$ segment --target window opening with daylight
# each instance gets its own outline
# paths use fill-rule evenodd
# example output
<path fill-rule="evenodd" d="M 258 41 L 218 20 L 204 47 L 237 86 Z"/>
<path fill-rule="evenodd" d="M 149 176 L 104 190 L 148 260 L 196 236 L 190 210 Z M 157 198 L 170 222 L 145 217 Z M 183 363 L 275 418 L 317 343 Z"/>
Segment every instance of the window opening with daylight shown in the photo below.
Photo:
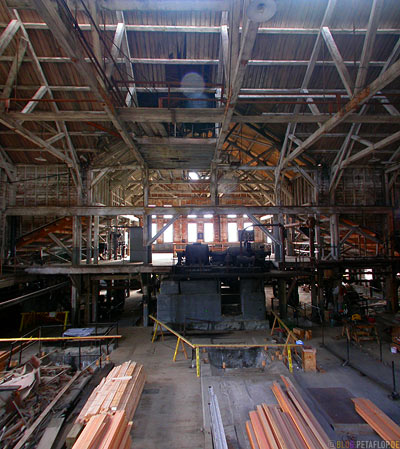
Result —
<path fill-rule="evenodd" d="M 173 241 L 173 225 L 171 225 L 164 231 L 163 236 L 164 234 L 164 243 L 172 243 Z"/>
<path fill-rule="evenodd" d="M 238 242 L 238 232 L 237 223 L 228 223 L 228 242 Z"/>
<path fill-rule="evenodd" d="M 157 223 L 152 223 L 152 237 L 154 237 L 157 233 Z M 157 240 L 152 243 L 154 244 L 158 243 L 157 242 Z"/>
<path fill-rule="evenodd" d="M 190 242 L 192 243 L 197 241 L 197 223 L 188 223 L 188 242 Z"/>
<path fill-rule="evenodd" d="M 253 223 L 251 222 L 244 222 L 243 226 L 243 230 L 250 231 L 254 230 L 253 225 Z"/>
<path fill-rule="evenodd" d="M 204 223 L 204 242 L 213 242 L 214 240 L 214 227 L 213 223 Z"/>

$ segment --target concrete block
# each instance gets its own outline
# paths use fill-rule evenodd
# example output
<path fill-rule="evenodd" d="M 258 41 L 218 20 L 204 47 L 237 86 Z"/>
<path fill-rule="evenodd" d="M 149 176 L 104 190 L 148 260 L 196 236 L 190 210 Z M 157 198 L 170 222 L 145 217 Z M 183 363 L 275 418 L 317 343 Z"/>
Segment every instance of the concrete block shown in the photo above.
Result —
<path fill-rule="evenodd" d="M 158 294 L 157 297 L 157 318 L 161 321 L 168 323 L 175 323 L 177 320 L 178 301 L 179 295 L 174 295 Z"/>
<path fill-rule="evenodd" d="M 200 294 L 198 293 L 205 294 L 214 294 L 218 293 L 218 282 L 214 280 L 192 280 L 188 281 L 180 281 L 180 290 L 182 294 Z"/>
<path fill-rule="evenodd" d="M 190 295 L 179 295 L 177 311 L 177 318 L 179 323 L 183 323 L 186 318 L 214 321 L 219 321 L 221 318 L 221 304 L 220 295 L 216 294 L 192 294 Z M 188 324 L 191 321 L 187 321 Z"/>
<path fill-rule="evenodd" d="M 166 281 L 162 281 L 160 287 L 160 293 L 163 294 L 179 294 L 179 283 L 178 281 L 164 280 Z"/>

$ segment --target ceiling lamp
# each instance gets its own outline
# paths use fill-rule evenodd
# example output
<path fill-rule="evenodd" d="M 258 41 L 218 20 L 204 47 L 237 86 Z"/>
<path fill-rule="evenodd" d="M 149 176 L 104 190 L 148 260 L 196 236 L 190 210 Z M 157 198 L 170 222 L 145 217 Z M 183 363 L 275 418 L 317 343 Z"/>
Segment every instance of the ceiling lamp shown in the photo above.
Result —
<path fill-rule="evenodd" d="M 276 4 L 274 0 L 253 0 L 249 5 L 246 10 L 246 14 L 249 20 L 256 22 L 265 22 L 271 19 L 275 15 L 276 11 Z"/>
<path fill-rule="evenodd" d="M 34 160 L 41 162 L 47 162 L 47 160 L 42 156 L 42 152 L 40 149 L 40 153 L 39 156 L 35 157 Z"/>

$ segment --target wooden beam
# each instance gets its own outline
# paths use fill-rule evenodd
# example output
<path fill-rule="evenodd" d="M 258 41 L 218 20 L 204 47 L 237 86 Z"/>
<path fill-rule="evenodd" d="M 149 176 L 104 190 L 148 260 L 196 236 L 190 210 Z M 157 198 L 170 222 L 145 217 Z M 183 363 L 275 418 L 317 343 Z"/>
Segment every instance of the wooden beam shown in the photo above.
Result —
<path fill-rule="evenodd" d="M 288 156 L 285 159 L 285 164 L 293 160 L 318 140 L 324 133 L 329 131 L 341 123 L 354 111 L 370 99 L 374 95 L 395 79 L 400 75 L 400 61 L 396 61 L 386 72 L 381 75 L 367 87 L 356 95 L 350 102 L 316 131 L 308 138 Z"/>
<path fill-rule="evenodd" d="M 39 102 L 35 100 L 40 100 L 46 93 L 49 87 L 45 86 L 40 86 L 39 88 L 32 97 L 32 98 L 24 107 L 21 112 L 22 113 L 24 114 L 31 113 Z M 62 137 L 64 136 L 62 133 Z"/>
<path fill-rule="evenodd" d="M 223 118 L 223 111 L 219 108 L 195 108 L 191 109 L 179 108 L 152 108 L 140 107 L 138 108 L 117 108 L 116 110 L 119 115 L 120 119 L 127 122 L 132 121 L 139 123 L 207 123 L 221 122 Z M 80 122 L 84 121 L 101 122 L 110 122 L 109 116 L 104 111 L 72 111 L 66 110 L 57 113 L 37 111 L 30 114 L 23 114 L 20 112 L 9 112 L 2 117 L 12 119 L 17 121 L 52 122 Z M 332 119 L 333 115 L 327 114 L 314 115 L 310 114 L 272 113 L 264 113 L 260 115 L 239 116 L 234 114 L 230 123 L 269 123 L 273 124 L 290 123 L 325 123 Z M 400 124 L 400 119 L 398 116 L 390 116 L 385 114 L 379 115 L 362 115 L 351 113 L 342 118 L 342 123 L 363 123 Z"/>
<path fill-rule="evenodd" d="M 393 143 L 400 139 L 400 131 L 399 131 L 376 143 L 370 145 L 366 148 L 353 155 L 348 157 L 343 163 L 342 161 L 341 168 L 343 168 L 368 155 L 374 151 L 384 147 Z"/>
<path fill-rule="evenodd" d="M 198 215 L 210 213 L 222 215 L 231 214 L 245 214 L 264 215 L 268 214 L 273 215 L 283 214 L 296 215 L 307 215 L 320 214 L 324 215 L 339 214 L 357 214 L 362 213 L 375 215 L 391 213 L 394 209 L 384 206 L 269 206 L 263 207 L 230 205 L 218 206 L 207 205 L 207 206 L 152 207 L 138 207 L 122 206 L 118 207 L 112 206 L 72 206 L 68 208 L 52 206 L 23 207 L 11 206 L 5 209 L 5 216 L 49 216 L 53 217 L 60 216 L 89 216 L 93 215 L 104 216 L 133 215 L 150 215 L 154 214 L 159 215 L 169 214 L 174 215 L 186 215 L 193 214 Z"/>
<path fill-rule="evenodd" d="M 127 32 L 166 32 L 181 33 L 220 34 L 220 26 L 166 25 L 125 24 Z M 319 33 L 320 28 L 298 27 L 260 27 L 257 34 L 271 34 L 294 35 L 298 34 L 303 35 L 313 35 Z M 362 28 L 332 28 L 331 31 L 333 34 L 344 35 L 348 34 L 353 35 L 365 35 L 368 29 Z M 49 29 L 46 23 L 42 22 L 23 22 L 26 29 L 45 30 Z M 376 33 L 382 35 L 388 34 L 395 35 L 400 35 L 400 28 L 379 28 Z M 99 28 L 106 31 L 115 31 L 118 24 L 100 23 Z M 91 31 L 91 24 L 82 22 L 78 24 L 82 31 Z M 6 28 L 8 23 L 4 22 L 0 22 L 0 28 Z M 242 27 L 238 30 L 242 33 Z M 16 2 L 17 0 L 12 0 Z"/>
<path fill-rule="evenodd" d="M 9 128 L 13 130 L 15 133 L 20 135 L 33 143 L 43 150 L 47 151 L 70 166 L 74 165 L 73 164 L 72 160 L 60 151 L 36 135 L 19 124 L 15 121 L 9 118 L 6 119 L 4 116 L 0 116 L 0 123 Z"/>
<path fill-rule="evenodd" d="M 99 9 L 111 11 L 201 11 L 205 12 L 210 11 L 223 11 L 229 9 L 230 1 L 228 0 L 194 0 L 190 2 L 182 2 L 174 0 L 163 0 L 154 2 L 150 2 L 145 0 L 98 0 Z M 7 0 L 6 3 L 9 8 L 18 9 L 35 9 L 34 1 L 30 0 Z M 75 5 L 78 10 L 83 10 L 82 5 L 74 3 L 73 0 L 67 0 L 66 2 L 72 10 Z"/>
<path fill-rule="evenodd" d="M 145 243 L 145 246 L 149 246 L 153 243 L 178 219 L 179 219 L 180 215 L 175 215 L 152 237 Z"/>
<path fill-rule="evenodd" d="M 256 39 L 259 23 L 251 21 L 247 21 L 245 30 L 242 39 L 242 44 L 233 77 L 231 81 L 231 87 L 228 98 L 228 101 L 225 107 L 224 117 L 222 121 L 220 131 L 214 153 L 213 162 L 218 163 L 219 162 L 220 154 L 223 145 L 228 134 L 230 123 L 242 84 L 244 77 L 247 64 L 250 58 L 253 47 Z"/>
<path fill-rule="evenodd" d="M 90 74 L 91 66 L 84 62 L 84 54 L 80 42 L 77 42 L 75 36 L 61 18 L 50 0 L 32 0 L 39 14 L 44 18 L 54 36 L 67 54 L 72 58 L 77 69 L 84 78 L 91 88 L 94 95 L 99 99 L 111 121 L 132 153 L 138 161 L 139 165 L 146 166 L 145 162 L 140 152 L 129 133 L 124 122 L 120 118 L 102 86 L 103 81 L 97 73 Z"/>
<path fill-rule="evenodd" d="M 361 56 L 360 65 L 358 70 L 357 75 L 355 86 L 355 94 L 358 94 L 365 86 L 367 76 L 368 66 L 371 59 L 373 49 L 375 41 L 376 33 L 381 12 L 383 5 L 383 0 L 373 0 L 373 2 L 368 23 L 367 32 L 365 36 L 364 43 Z"/>
<path fill-rule="evenodd" d="M 56 236 L 52 233 L 49 233 L 48 235 L 53 242 L 56 243 L 57 246 L 65 250 L 69 256 L 72 256 L 72 251 Z"/>
<path fill-rule="evenodd" d="M 9 23 L 6 28 L 3 32 L 0 37 L 0 56 L 2 55 L 10 43 L 14 36 L 17 32 L 20 26 L 20 22 L 18 20 L 14 19 L 9 22 Z"/>
<path fill-rule="evenodd" d="M 354 88 L 353 83 L 350 76 L 346 66 L 334 39 L 328 27 L 322 27 L 321 31 L 326 44 L 333 60 L 334 60 L 337 70 L 345 88 L 349 96 L 352 97 Z"/>
<path fill-rule="evenodd" d="M 10 97 L 12 90 L 17 78 L 18 73 L 22 63 L 27 47 L 27 41 L 24 39 L 20 39 L 17 48 L 17 52 L 14 58 L 10 69 L 8 75 L 5 86 L 1 94 L 1 99 L 7 99 Z M 0 104 L 0 112 L 4 111 L 6 104 L 2 101 Z"/>
<path fill-rule="evenodd" d="M 16 174 L 16 169 L 11 162 L 10 158 L 7 155 L 4 150 L 4 149 L 0 148 L 0 167 L 3 168 L 8 178 L 11 183 L 16 182 L 17 179 Z"/>

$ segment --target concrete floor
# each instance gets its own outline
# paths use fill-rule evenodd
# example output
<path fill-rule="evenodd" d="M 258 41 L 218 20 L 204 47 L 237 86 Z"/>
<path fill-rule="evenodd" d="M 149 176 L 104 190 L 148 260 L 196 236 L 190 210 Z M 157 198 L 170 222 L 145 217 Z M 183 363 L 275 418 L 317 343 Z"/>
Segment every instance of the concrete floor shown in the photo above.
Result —
<path fill-rule="evenodd" d="M 151 328 L 134 327 L 132 317 L 140 312 L 140 294 L 133 294 L 126 304 L 125 311 L 120 321 L 120 332 L 124 337 L 118 349 L 112 353 L 111 358 L 117 364 L 130 359 L 143 364 L 148 377 L 144 391 L 134 418 L 133 446 L 145 449 L 189 449 L 212 448 L 208 417 L 208 387 L 212 385 L 219 401 L 222 418 L 230 449 L 250 449 L 244 428 L 249 412 L 262 402 L 277 403 L 270 389 L 272 382 L 278 380 L 281 374 L 291 377 L 336 446 L 337 442 L 352 439 L 363 441 L 380 441 L 379 437 L 362 421 L 339 431 L 326 413 L 326 406 L 313 399 L 309 389 L 333 387 L 346 389 L 351 397 L 366 397 L 370 399 L 396 422 L 400 423 L 400 404 L 388 398 L 390 391 L 350 367 L 342 367 L 342 360 L 320 346 L 321 334 L 319 328 L 313 328 L 313 339 L 309 343 L 318 349 L 318 364 L 324 372 L 304 373 L 295 363 L 293 376 L 282 362 L 276 361 L 267 366 L 265 370 L 257 369 L 217 369 L 208 363 L 201 363 L 201 379 L 197 378 L 190 359 L 191 353 L 188 349 L 189 361 L 179 353 L 177 363 L 172 361 L 176 341 L 175 337 L 169 336 L 163 341 L 151 342 Z M 243 343 L 263 344 L 270 340 L 269 330 L 235 332 L 213 337 L 188 336 L 193 342 L 228 343 L 238 342 Z M 389 368 L 372 357 L 366 356 L 362 349 L 353 345 L 351 349 L 353 359 L 362 361 L 378 374 Z M 344 342 L 336 338 L 340 333 L 341 328 L 326 328 L 325 333 L 325 343 L 339 350 Z M 396 363 L 400 364 L 400 354 L 388 354 L 386 349 L 384 358 L 395 357 Z M 348 398 L 350 412 L 355 413 L 351 402 Z M 202 359 L 208 359 L 208 354 L 201 354 Z"/>
<path fill-rule="evenodd" d="M 151 344 L 151 328 L 135 327 L 124 327 L 119 330 L 124 337 L 118 349 L 111 354 L 111 359 L 114 363 L 119 364 L 127 360 L 133 360 L 143 364 L 147 375 L 147 381 L 137 410 L 135 414 L 132 434 L 133 446 L 143 449 L 199 449 L 204 447 L 201 389 L 200 382 L 196 375 L 195 369 L 191 369 L 191 360 L 185 360 L 181 353 L 176 362 L 172 361 L 176 342 L 175 338 L 167 337 L 165 342 L 159 341 Z"/>

